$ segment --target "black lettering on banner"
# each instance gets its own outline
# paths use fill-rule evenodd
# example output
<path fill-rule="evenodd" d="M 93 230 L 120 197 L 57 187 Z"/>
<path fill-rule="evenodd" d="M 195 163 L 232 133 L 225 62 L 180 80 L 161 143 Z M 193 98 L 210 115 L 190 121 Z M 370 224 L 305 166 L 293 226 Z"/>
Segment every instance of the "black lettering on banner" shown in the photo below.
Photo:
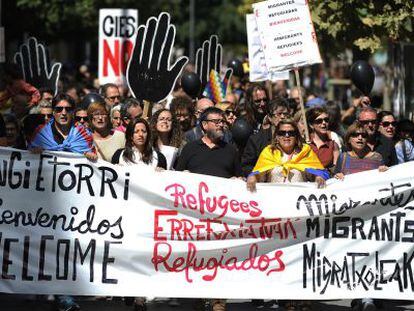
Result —
<path fill-rule="evenodd" d="M 88 189 L 90 195 L 93 196 L 95 195 L 93 189 L 90 179 L 93 175 L 93 167 L 88 164 L 75 164 L 74 167 L 79 168 L 79 178 L 77 190 L 77 193 L 81 193 L 81 189 L 82 181 L 85 181 L 86 185 L 87 185 Z M 88 168 L 89 170 L 89 174 L 87 174 L 83 175 L 83 170 L 84 168 Z"/>
<path fill-rule="evenodd" d="M 310 218 L 306 219 L 306 229 L 307 229 L 306 233 L 306 237 L 310 238 L 312 230 L 313 231 L 315 231 L 315 232 L 313 236 L 316 238 L 320 236 L 320 228 L 319 217 L 314 217 L 316 218 Z"/>
<path fill-rule="evenodd" d="M 111 244 L 122 244 L 122 242 L 117 242 L 105 241 L 104 252 L 104 254 L 102 264 L 102 283 L 107 284 L 118 284 L 118 280 L 117 279 L 113 279 L 107 278 L 107 265 L 115 262 L 115 258 L 113 257 L 109 257 L 109 249 Z"/>
<path fill-rule="evenodd" d="M 89 281 L 92 282 L 94 281 L 94 264 L 96 248 L 96 240 L 92 239 L 89 243 L 85 251 L 86 252 L 82 252 L 81 244 L 79 240 L 76 237 L 75 242 L 74 250 L 73 269 L 73 273 L 72 280 L 75 281 L 77 277 L 77 263 L 78 253 L 80 260 L 80 264 L 83 265 L 90 251 L 90 255 L 89 266 L 90 276 Z"/>
<path fill-rule="evenodd" d="M 30 169 L 25 169 L 24 171 L 23 184 L 23 188 L 28 189 L 30 185 Z M 30 168 L 30 161 L 26 161 L 25 163 L 26 167 Z"/>
<path fill-rule="evenodd" d="M 73 189 L 76 185 L 76 175 L 70 170 L 66 170 L 59 174 L 58 182 L 59 188 L 63 190 L 64 191 L 69 191 Z M 66 176 L 69 176 L 70 181 L 68 185 L 65 185 L 63 180 L 64 180 Z"/>
<path fill-rule="evenodd" d="M 9 259 L 10 257 L 10 249 L 11 243 L 17 243 L 19 240 L 16 238 L 5 238 L 4 241 L 3 255 L 2 270 L 2 278 L 5 279 L 13 280 L 17 279 L 15 275 L 8 274 L 8 269 L 11 264 L 12 266 L 13 261 Z"/>
<path fill-rule="evenodd" d="M 30 252 L 29 254 L 30 244 L 30 238 L 29 236 L 25 236 L 24 241 L 23 257 L 22 274 L 22 280 L 25 281 L 33 281 L 33 276 L 29 275 L 28 274 L 29 258 Z"/>
<path fill-rule="evenodd" d="M 39 254 L 39 263 L 38 280 L 41 281 L 49 281 L 52 279 L 51 275 L 45 274 L 45 270 L 44 272 L 46 260 L 45 256 L 46 250 L 46 241 L 49 240 L 54 240 L 54 236 L 50 235 L 42 235 L 41 238 Z"/>
<path fill-rule="evenodd" d="M 57 166 L 61 165 L 66 166 L 70 166 L 70 163 L 68 162 L 58 162 L 56 157 L 55 156 L 53 161 L 48 161 L 49 164 L 53 166 L 52 186 L 52 192 L 56 192 L 56 186 L 57 170 Z"/>
<path fill-rule="evenodd" d="M 101 185 L 101 189 L 100 196 L 103 197 L 105 196 L 105 184 L 107 184 L 110 191 L 111 191 L 112 197 L 116 199 L 117 197 L 114 187 L 112 183 L 116 181 L 118 177 L 118 175 L 115 170 L 109 167 L 99 167 L 99 169 L 102 173 Z M 106 178 L 106 172 L 108 172 L 112 175 L 111 178 Z"/>
<path fill-rule="evenodd" d="M 9 181 L 9 187 L 12 189 L 16 189 L 20 187 L 23 179 L 22 174 L 17 171 L 18 172 L 14 172 L 13 167 L 14 169 L 14 164 L 16 159 L 20 161 L 21 159 L 21 153 L 19 152 L 12 152 L 10 158 L 10 162 L 8 174 Z M 13 177 L 14 175 L 17 179 L 17 183 L 13 181 Z"/>
<path fill-rule="evenodd" d="M 131 16 L 127 16 L 126 19 L 126 29 L 125 36 L 129 38 L 130 38 L 134 35 L 135 31 L 135 18 Z"/>
<path fill-rule="evenodd" d="M 45 191 L 45 187 L 41 187 L 41 182 L 45 180 L 44 179 L 42 176 L 43 164 L 43 159 L 47 158 L 49 159 L 53 157 L 53 156 L 45 154 L 41 154 L 40 157 L 38 167 L 38 169 L 36 181 L 36 191 Z"/>
<path fill-rule="evenodd" d="M 123 196 L 124 200 L 128 200 L 129 194 L 129 184 L 130 180 L 129 179 L 130 173 L 128 172 L 126 172 L 125 177 L 126 175 L 124 186 L 124 194 Z"/>
<path fill-rule="evenodd" d="M 56 279 L 59 280 L 68 280 L 69 262 L 70 244 L 71 244 L 69 239 L 58 239 L 57 241 L 56 254 Z M 65 246 L 64 247 L 63 266 L 63 273 L 64 274 L 60 275 L 61 267 L 61 245 Z"/>

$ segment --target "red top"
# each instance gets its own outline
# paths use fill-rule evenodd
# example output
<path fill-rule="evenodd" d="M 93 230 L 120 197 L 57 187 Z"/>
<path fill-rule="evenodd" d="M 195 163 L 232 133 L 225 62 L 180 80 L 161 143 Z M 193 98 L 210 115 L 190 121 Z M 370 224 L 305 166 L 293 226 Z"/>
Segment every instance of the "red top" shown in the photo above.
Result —
<path fill-rule="evenodd" d="M 335 147 L 335 143 L 333 140 L 329 140 L 323 144 L 318 148 L 314 142 L 313 141 L 309 144 L 311 148 L 317 155 L 322 164 L 325 168 L 329 168 L 333 166 L 334 155 L 333 155 Z"/>

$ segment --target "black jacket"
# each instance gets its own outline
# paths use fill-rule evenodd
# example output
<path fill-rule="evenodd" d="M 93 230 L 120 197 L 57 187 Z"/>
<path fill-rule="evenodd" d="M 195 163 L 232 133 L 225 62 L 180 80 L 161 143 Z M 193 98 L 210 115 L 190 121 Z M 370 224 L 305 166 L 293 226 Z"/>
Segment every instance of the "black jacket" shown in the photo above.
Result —
<path fill-rule="evenodd" d="M 271 143 L 272 137 L 272 130 L 270 127 L 269 129 L 261 130 L 257 133 L 253 135 L 249 138 L 243 153 L 241 160 L 242 170 L 244 175 L 247 176 L 250 174 L 256 163 L 262 151 L 265 147 Z"/>

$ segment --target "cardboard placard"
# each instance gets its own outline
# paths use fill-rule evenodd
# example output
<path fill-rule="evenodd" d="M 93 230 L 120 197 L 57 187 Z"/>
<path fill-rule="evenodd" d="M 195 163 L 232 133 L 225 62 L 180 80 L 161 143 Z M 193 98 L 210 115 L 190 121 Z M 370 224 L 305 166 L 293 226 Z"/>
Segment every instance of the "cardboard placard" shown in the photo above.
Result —
<path fill-rule="evenodd" d="M 138 26 L 138 10 L 134 9 L 101 9 L 99 12 L 99 64 L 98 69 L 99 81 L 101 85 L 108 83 L 115 83 L 119 85 L 126 84 L 126 71 L 128 63 L 132 53 Z"/>

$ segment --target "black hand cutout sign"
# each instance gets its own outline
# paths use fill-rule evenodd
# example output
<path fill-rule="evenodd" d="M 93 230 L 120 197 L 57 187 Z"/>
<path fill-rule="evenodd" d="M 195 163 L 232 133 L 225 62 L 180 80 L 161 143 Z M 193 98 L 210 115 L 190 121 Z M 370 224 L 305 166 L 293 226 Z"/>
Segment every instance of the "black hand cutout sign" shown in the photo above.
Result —
<path fill-rule="evenodd" d="M 55 63 L 52 67 L 50 64 L 50 58 L 46 47 L 42 44 L 38 43 L 36 38 L 33 37 L 29 38 L 27 43 L 23 43 L 20 47 L 20 51 L 15 54 L 14 59 L 15 63 L 19 66 L 23 77 L 26 82 L 38 88 L 47 88 L 52 89 L 55 95 L 56 95 L 58 88 L 58 84 L 61 67 L 61 63 Z"/>
<path fill-rule="evenodd" d="M 170 14 L 163 12 L 157 17 L 152 17 L 147 21 L 146 25 L 139 26 L 137 33 L 136 40 L 132 56 L 127 69 L 127 79 L 130 90 L 135 98 L 155 103 L 164 99 L 169 95 L 188 60 L 188 58 L 184 56 L 177 60 L 173 66 L 170 66 L 170 59 L 172 50 L 174 43 L 176 30 L 174 25 L 170 24 Z"/>
<path fill-rule="evenodd" d="M 196 72 L 200 79 L 201 83 L 201 90 L 205 90 L 204 89 L 206 85 L 209 80 L 209 76 L 212 69 L 219 73 L 221 72 L 222 58 L 222 46 L 218 43 L 218 39 L 217 35 L 212 35 L 209 40 L 204 41 L 203 45 L 197 50 L 196 57 Z M 232 73 L 232 69 L 230 68 L 226 70 L 224 79 L 221 81 L 230 81 Z"/>

